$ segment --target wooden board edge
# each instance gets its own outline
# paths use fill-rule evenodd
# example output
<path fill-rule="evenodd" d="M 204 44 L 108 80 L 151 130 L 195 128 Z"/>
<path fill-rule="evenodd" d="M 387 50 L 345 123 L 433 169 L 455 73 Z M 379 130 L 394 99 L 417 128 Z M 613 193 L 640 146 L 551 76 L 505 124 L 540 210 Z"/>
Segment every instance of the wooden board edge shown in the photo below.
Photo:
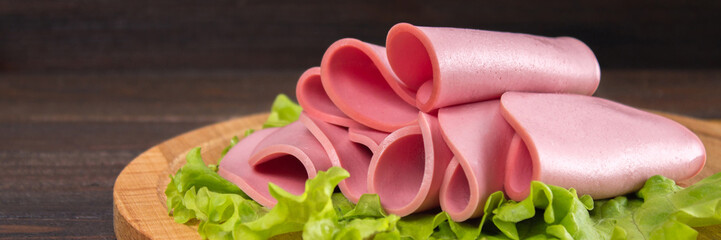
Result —
<path fill-rule="evenodd" d="M 150 239 L 149 237 L 142 233 L 135 227 L 131 224 L 128 221 L 125 217 L 127 214 L 121 213 L 118 209 L 118 205 L 115 201 L 115 197 L 114 196 L 113 211 L 113 224 L 115 236 L 118 239 L 134 239 L 141 240 Z"/>
<path fill-rule="evenodd" d="M 202 127 L 169 139 L 145 151 L 130 162 L 121 172 L 116 179 L 113 189 L 113 221 L 115 234 L 118 239 L 159 239 L 200 238 L 195 227 L 176 223 L 167 213 L 165 203 L 157 200 L 164 199 L 164 194 L 158 190 L 157 185 L 162 182 L 162 178 L 178 169 L 173 169 L 172 160 L 193 148 L 226 135 L 231 135 L 229 129 L 256 128 L 267 118 L 268 113 L 259 113 L 225 121 Z M 149 198 L 155 200 L 148 203 L 153 206 L 144 206 L 144 209 L 138 209 L 127 202 L 128 196 L 137 199 Z M 137 220 L 129 217 L 138 214 L 142 214 L 150 219 Z M 142 178 L 134 178 L 142 174 Z"/>

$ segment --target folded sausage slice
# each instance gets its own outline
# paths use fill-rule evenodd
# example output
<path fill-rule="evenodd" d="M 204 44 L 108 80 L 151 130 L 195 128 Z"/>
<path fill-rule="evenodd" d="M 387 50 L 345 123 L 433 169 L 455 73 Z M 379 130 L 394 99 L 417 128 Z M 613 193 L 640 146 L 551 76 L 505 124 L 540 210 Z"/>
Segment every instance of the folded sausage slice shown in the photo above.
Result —
<path fill-rule="evenodd" d="M 482 215 L 486 199 L 491 193 L 502 190 L 505 172 L 506 158 L 509 144 L 515 132 L 506 122 L 500 112 L 500 100 L 493 100 L 438 109 L 438 115 L 441 131 L 446 142 L 455 156 L 446 170 L 440 193 L 440 206 L 455 221 L 461 221 Z"/>
<path fill-rule="evenodd" d="M 327 154 L 321 145 L 311 133 L 299 120 L 280 128 L 265 129 L 254 133 L 245 138 L 229 151 L 222 160 L 218 171 L 220 175 L 239 186 L 243 191 L 260 204 L 269 207 L 274 206 L 277 201 L 271 197 L 268 188 L 268 183 L 272 182 L 289 192 L 295 194 L 303 194 L 306 180 L 315 176 L 318 171 L 327 169 L 332 165 Z"/>
<path fill-rule="evenodd" d="M 386 42 L 387 54 L 391 67 L 406 87 L 416 92 L 417 107 L 426 112 L 442 107 L 497 98 L 507 91 L 570 93 L 590 95 L 596 90 L 600 79 L 600 68 L 592 51 L 582 41 L 569 37 L 560 37 L 554 38 L 515 33 L 441 27 L 422 27 L 400 22 L 389 30 Z"/>
<path fill-rule="evenodd" d="M 268 191 L 269 178 L 275 174 L 262 168 L 257 170 L 249 166 L 247 161 L 258 143 L 264 139 L 269 135 L 281 128 L 269 128 L 257 131 L 241 140 L 241 141 L 228 151 L 219 164 L 218 173 L 227 180 L 235 184 L 250 197 L 262 205 L 267 206 L 272 206 L 276 204 Z M 289 175 L 289 178 L 297 177 L 298 178 L 303 178 L 300 167 L 296 163 L 293 173 Z M 294 183 L 289 185 L 293 185 L 297 188 Z"/>
<path fill-rule="evenodd" d="M 621 195 L 638 190 L 648 178 L 654 175 L 661 175 L 677 181 L 685 180 L 697 174 L 703 167 L 706 157 L 705 150 L 699 138 L 685 127 L 669 119 L 604 99 L 581 95 L 507 92 L 501 97 L 502 115 L 517 132 L 511 144 L 507 160 L 505 190 L 513 200 L 521 200 L 527 196 L 530 180 L 539 180 L 545 183 L 578 190 L 578 194 L 587 194 L 596 199 L 606 198 Z"/>
<path fill-rule="evenodd" d="M 332 165 L 342 167 L 350 173 L 350 177 L 340 182 L 338 186 L 343 194 L 352 202 L 357 203 L 362 194 L 368 193 L 367 186 L 367 181 L 368 169 L 371 159 L 372 154 L 370 150 L 364 146 L 350 141 L 347 129 L 342 127 L 333 125 L 310 117 L 306 115 L 301 115 L 299 119 L 316 138 L 324 148 Z"/>
<path fill-rule="evenodd" d="M 379 146 L 384 139 L 389 135 L 389 133 L 375 130 L 362 126 L 352 127 L 348 128 L 348 136 L 350 140 L 356 143 L 361 144 L 365 146 L 373 153 L 377 153 L 379 149 Z"/>
<path fill-rule="evenodd" d="M 296 96 L 300 105 L 307 114 L 315 119 L 341 126 L 349 127 L 352 126 L 361 126 L 361 125 L 348 117 L 341 110 L 336 107 L 326 93 L 321 81 L 320 71 L 320 67 L 313 67 L 304 72 L 299 79 L 296 88 Z"/>
<path fill-rule="evenodd" d="M 431 115 L 419 112 L 418 124 L 405 127 L 393 132 L 384 139 L 380 146 L 380 151 L 373 156 L 369 170 L 368 181 L 368 188 L 371 193 L 377 193 L 380 197 L 383 208 L 390 213 L 402 216 L 436 207 L 439 203 L 438 196 L 444 173 L 451 158 L 452 154 L 443 140 L 437 118 Z"/>
<path fill-rule="evenodd" d="M 326 51 L 321 61 L 321 78 L 322 84 L 327 94 L 335 105 L 350 118 L 370 128 L 387 132 L 391 132 L 402 127 L 414 124 L 417 118 L 417 110 L 413 105 L 415 97 L 411 95 L 411 91 L 401 84 L 397 77 L 391 70 L 383 47 L 367 43 L 354 39 L 341 39 L 332 44 Z"/>

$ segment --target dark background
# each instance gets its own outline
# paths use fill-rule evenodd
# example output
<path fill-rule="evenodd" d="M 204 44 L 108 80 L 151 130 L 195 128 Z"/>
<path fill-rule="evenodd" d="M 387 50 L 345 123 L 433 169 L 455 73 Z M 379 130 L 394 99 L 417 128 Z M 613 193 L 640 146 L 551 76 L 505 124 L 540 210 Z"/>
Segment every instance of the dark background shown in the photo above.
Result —
<path fill-rule="evenodd" d="M 317 65 L 325 48 L 339 38 L 352 37 L 383 45 L 388 28 L 399 21 L 418 25 L 447 26 L 530 33 L 549 36 L 573 36 L 587 43 L 596 53 L 602 68 L 651 68 L 656 69 L 679 68 L 719 68 L 721 52 L 717 46 L 721 41 L 721 29 L 718 16 L 721 5 L 720 1 L 628 1 L 624 0 L 594 1 L 337 1 L 331 3 L 320 1 L 169 1 L 46 0 L 9 1 L 0 1 L 0 71 L 13 73 L 73 71 L 87 72 L 156 70 L 297 69 Z"/>
<path fill-rule="evenodd" d="M 114 238 L 112 223 L 112 187 L 116 176 L 129 161 L 146 149 L 166 139 L 201 126 L 256 112 L 267 111 L 274 96 L 281 92 L 294 96 L 295 82 L 304 69 L 318 65 L 325 48 L 338 38 L 351 37 L 382 45 L 388 29 L 397 22 L 408 22 L 418 25 L 461 27 L 529 33 L 550 36 L 573 36 L 585 42 L 594 50 L 602 69 L 601 85 L 596 95 L 638 107 L 704 118 L 721 118 L 721 29 L 718 15 L 721 10 L 721 1 L 463 1 L 340 1 L 331 3 L 316 1 L 180 1 L 36 0 L 16 1 L 0 0 L 0 239 Z"/>

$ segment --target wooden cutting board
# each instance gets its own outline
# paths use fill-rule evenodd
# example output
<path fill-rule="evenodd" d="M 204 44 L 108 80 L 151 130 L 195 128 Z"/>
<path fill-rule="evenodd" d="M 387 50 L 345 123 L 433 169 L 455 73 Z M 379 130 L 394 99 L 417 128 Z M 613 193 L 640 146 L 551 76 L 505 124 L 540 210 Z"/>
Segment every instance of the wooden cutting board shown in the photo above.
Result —
<path fill-rule="evenodd" d="M 241 136 L 246 129 L 259 129 L 267 117 L 267 114 L 256 114 L 207 126 L 178 136 L 151 148 L 130 162 L 120 174 L 115 182 L 113 194 L 114 204 L 114 229 L 118 239 L 200 239 L 196 229 L 196 225 L 187 225 L 176 223 L 168 214 L 166 208 L 164 190 L 169 181 L 169 175 L 175 173 L 185 162 L 185 154 L 194 147 L 202 147 L 202 156 L 206 163 L 215 163 L 219 157 L 222 150 L 233 136 Z M 714 122 L 668 114 L 660 113 L 686 126 L 697 134 L 703 142 L 707 151 L 708 159 L 705 167 L 698 176 L 679 184 L 684 186 L 721 171 L 721 122 Z M 721 225 L 699 228 L 699 239 L 721 239 Z M 300 233 L 294 233 L 276 237 L 275 239 L 300 239 Z"/>

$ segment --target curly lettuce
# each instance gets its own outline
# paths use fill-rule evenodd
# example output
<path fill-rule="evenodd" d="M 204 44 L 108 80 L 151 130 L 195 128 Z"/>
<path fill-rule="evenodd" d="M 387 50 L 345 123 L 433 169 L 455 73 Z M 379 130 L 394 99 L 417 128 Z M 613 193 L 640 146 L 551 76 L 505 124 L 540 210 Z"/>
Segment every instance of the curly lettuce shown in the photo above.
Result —
<path fill-rule="evenodd" d="M 279 94 L 275 99 L 272 105 L 270 114 L 267 120 L 263 125 L 263 128 L 277 127 L 281 127 L 290 124 L 298 119 L 302 109 L 298 104 L 294 102 L 287 96 L 283 94 Z"/>
<path fill-rule="evenodd" d="M 484 207 L 485 214 L 482 218 L 460 223 L 452 221 L 446 213 L 419 213 L 401 218 L 395 215 L 385 213 L 376 194 L 364 194 L 357 204 L 350 203 L 342 194 L 333 192 L 338 183 L 349 176 L 348 172 L 336 166 L 326 171 L 320 171 L 316 177 L 307 181 L 305 193 L 294 195 L 273 184 L 269 185 L 270 193 L 279 201 L 274 208 L 268 209 L 247 198 L 228 181 L 214 176 L 215 172 L 204 166 L 199 156 L 199 149 L 195 149 L 188 154 L 188 163 L 180 170 L 166 190 L 169 208 L 177 222 L 186 223 L 193 219 L 200 220 L 199 233 L 205 239 L 265 239 L 286 233 L 301 232 L 304 239 L 695 239 L 698 233 L 693 228 L 721 224 L 721 172 L 709 177 L 687 188 L 678 187 L 672 180 L 659 176 L 651 177 L 641 190 L 634 194 L 610 199 L 593 201 L 589 196 L 578 197 L 574 189 L 567 189 L 532 181 L 530 196 L 521 202 L 506 200 L 502 192 L 496 192 L 489 197 Z M 199 177 L 191 184 L 176 184 L 189 176 L 198 177 L 198 173 L 207 174 L 212 177 Z"/>

